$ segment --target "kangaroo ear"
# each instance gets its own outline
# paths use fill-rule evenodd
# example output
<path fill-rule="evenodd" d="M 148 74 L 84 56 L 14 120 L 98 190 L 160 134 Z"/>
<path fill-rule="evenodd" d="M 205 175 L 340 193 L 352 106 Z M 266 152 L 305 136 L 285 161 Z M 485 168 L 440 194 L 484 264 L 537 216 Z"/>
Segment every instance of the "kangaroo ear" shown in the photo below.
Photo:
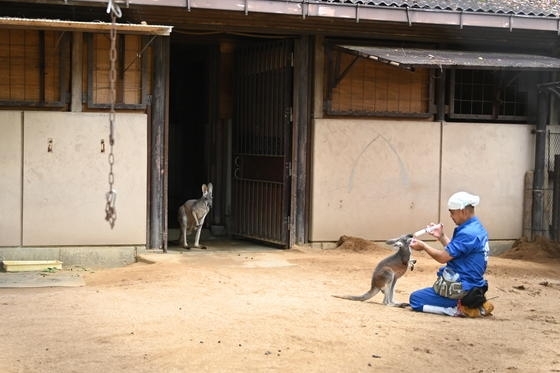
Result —
<path fill-rule="evenodd" d="M 209 182 L 208 185 L 208 191 L 211 192 L 212 192 L 213 188 L 213 186 L 211 182 Z"/>
<path fill-rule="evenodd" d="M 400 239 L 398 238 L 392 238 L 394 239 L 390 239 L 384 242 L 387 244 L 392 245 L 398 241 Z"/>
<path fill-rule="evenodd" d="M 206 193 L 208 188 L 206 185 L 207 184 L 202 184 L 202 187 L 201 188 L 203 193 Z"/>

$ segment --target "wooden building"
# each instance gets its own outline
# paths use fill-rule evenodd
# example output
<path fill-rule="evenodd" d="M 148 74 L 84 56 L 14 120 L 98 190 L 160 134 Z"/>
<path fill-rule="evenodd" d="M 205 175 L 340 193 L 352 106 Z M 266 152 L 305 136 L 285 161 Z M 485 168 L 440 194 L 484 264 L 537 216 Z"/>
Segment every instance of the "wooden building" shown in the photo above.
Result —
<path fill-rule="evenodd" d="M 214 206 L 206 222 L 211 232 L 283 247 L 304 243 L 335 242 L 343 233 L 380 241 L 415 230 L 434 220 L 452 228 L 445 203 L 449 194 L 462 189 L 481 195 L 480 215 L 495 242 L 514 240 L 525 235 L 548 234 L 547 177 L 556 148 L 557 121 L 556 84 L 559 70 L 560 7 L 546 2 L 449 2 L 435 0 L 398 2 L 313 0 L 161 0 L 96 1 L 46 0 L 38 1 L 0 1 L 0 192 L 0 257 L 43 257 L 63 248 L 66 262 L 79 263 L 112 247 L 133 252 L 145 249 L 165 249 L 177 226 L 176 210 L 186 199 L 199 197 L 201 183 L 214 183 Z M 116 190 L 114 228 L 105 220 L 108 191 Z"/>

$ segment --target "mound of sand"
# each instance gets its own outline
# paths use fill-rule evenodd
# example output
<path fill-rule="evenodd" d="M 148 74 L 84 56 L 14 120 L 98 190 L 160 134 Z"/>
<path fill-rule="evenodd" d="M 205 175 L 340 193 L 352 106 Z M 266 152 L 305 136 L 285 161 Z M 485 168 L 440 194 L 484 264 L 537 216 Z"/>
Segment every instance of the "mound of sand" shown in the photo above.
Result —
<path fill-rule="evenodd" d="M 515 241 L 511 248 L 500 255 L 499 256 L 504 258 L 525 260 L 532 261 L 541 261 L 549 259 L 556 259 L 560 258 L 560 243 L 546 238 L 539 237 L 533 241 L 529 241 L 526 237 L 522 237 Z"/>
<path fill-rule="evenodd" d="M 386 250 L 386 248 L 372 241 L 365 239 L 357 237 L 343 235 L 339 239 L 336 244 L 337 249 L 346 250 L 355 252 L 359 252 L 378 251 Z"/>

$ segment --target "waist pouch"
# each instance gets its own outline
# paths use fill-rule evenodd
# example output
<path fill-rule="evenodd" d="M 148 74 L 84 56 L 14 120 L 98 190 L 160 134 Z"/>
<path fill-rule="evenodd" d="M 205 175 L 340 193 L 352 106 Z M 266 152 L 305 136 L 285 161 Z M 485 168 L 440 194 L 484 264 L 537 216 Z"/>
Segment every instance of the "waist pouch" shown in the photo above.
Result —
<path fill-rule="evenodd" d="M 461 282 L 448 281 L 442 276 L 438 276 L 437 280 L 434 282 L 433 287 L 434 291 L 441 296 L 452 299 L 461 299 L 466 293 L 462 288 Z"/>

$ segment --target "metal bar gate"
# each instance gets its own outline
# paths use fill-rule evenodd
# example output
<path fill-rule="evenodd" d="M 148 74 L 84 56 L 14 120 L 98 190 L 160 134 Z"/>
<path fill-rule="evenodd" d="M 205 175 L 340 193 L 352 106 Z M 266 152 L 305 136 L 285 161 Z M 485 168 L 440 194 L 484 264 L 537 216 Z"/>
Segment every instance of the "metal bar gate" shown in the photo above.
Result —
<path fill-rule="evenodd" d="M 291 148 L 292 84 L 292 41 L 282 40 L 241 47 L 236 53 L 235 68 L 235 96 L 233 128 L 233 171 L 232 194 L 233 235 L 239 236 L 286 247 L 290 245 L 289 238 L 291 202 L 290 193 Z"/>

